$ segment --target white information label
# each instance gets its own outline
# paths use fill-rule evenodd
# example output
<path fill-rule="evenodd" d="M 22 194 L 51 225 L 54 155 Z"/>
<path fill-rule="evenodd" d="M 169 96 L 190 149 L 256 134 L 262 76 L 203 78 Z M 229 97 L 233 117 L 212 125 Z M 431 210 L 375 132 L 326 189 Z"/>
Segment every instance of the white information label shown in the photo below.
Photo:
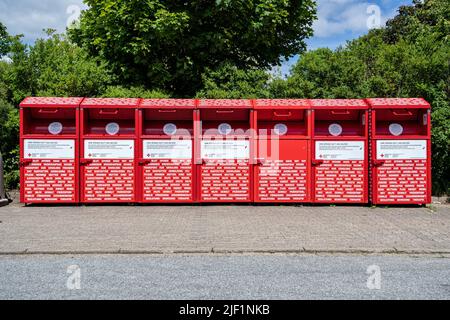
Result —
<path fill-rule="evenodd" d="M 84 157 L 87 159 L 134 159 L 134 140 L 84 140 Z"/>
<path fill-rule="evenodd" d="M 146 159 L 192 159 L 192 140 L 143 140 L 143 158 Z"/>
<path fill-rule="evenodd" d="M 75 140 L 49 140 L 43 139 L 39 140 L 35 139 L 24 139 L 24 158 L 29 159 L 75 159 Z"/>
<path fill-rule="evenodd" d="M 427 159 L 427 140 L 377 140 L 376 150 L 377 160 L 390 159 Z"/>
<path fill-rule="evenodd" d="M 249 159 L 250 151 L 250 145 L 248 140 L 205 140 L 201 142 L 201 155 L 202 159 Z"/>
<path fill-rule="evenodd" d="M 364 160 L 365 151 L 364 148 L 364 141 L 316 141 L 315 148 L 315 155 L 316 159 L 321 160 Z"/>

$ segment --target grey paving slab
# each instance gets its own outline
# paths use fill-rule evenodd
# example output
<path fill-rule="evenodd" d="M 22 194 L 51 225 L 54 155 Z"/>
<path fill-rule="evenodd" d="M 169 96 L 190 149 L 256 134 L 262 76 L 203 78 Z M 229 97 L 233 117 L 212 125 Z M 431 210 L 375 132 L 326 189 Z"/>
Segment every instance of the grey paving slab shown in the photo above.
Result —
<path fill-rule="evenodd" d="M 346 206 L 253 206 L 249 205 L 163 206 L 82 206 L 78 207 L 64 206 L 49 207 L 45 206 L 25 206 L 16 202 L 0 209 L 0 253 L 48 253 L 119 252 L 174 253 L 193 252 L 203 253 L 212 252 L 334 252 L 393 252 L 450 253 L 450 205 L 435 205 L 432 210 L 421 207 L 377 208 Z"/>

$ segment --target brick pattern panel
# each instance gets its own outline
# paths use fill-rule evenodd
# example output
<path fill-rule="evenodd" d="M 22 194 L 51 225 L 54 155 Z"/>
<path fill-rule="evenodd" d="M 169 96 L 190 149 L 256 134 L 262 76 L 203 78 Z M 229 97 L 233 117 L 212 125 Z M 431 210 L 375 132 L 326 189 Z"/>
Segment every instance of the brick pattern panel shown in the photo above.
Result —
<path fill-rule="evenodd" d="M 377 193 L 378 201 L 383 202 L 407 202 L 412 201 L 425 203 L 427 198 L 427 165 L 426 160 L 386 160 L 384 164 L 377 168 Z"/>
<path fill-rule="evenodd" d="M 70 159 L 52 159 L 38 160 L 36 159 L 24 168 L 24 201 L 27 202 L 46 201 L 55 202 L 74 202 L 75 200 L 76 189 L 75 182 L 76 175 L 75 170 L 75 161 Z"/>
<path fill-rule="evenodd" d="M 306 201 L 307 195 L 307 167 L 306 160 L 272 160 L 264 162 L 266 163 L 258 168 L 258 198 L 262 201 Z"/>
<path fill-rule="evenodd" d="M 85 166 L 84 173 L 84 181 L 85 185 L 84 196 L 85 201 L 134 201 L 134 160 L 126 159 L 109 160 L 93 160 L 93 162 Z"/>
<path fill-rule="evenodd" d="M 316 167 L 315 178 L 315 198 L 317 201 L 338 202 L 353 202 L 358 203 L 364 201 L 364 161 L 360 160 L 329 160 Z"/>
<path fill-rule="evenodd" d="M 250 201 L 250 172 L 248 160 L 208 160 L 201 168 L 201 178 L 202 182 L 201 187 L 201 200 L 206 201 Z"/>
<path fill-rule="evenodd" d="M 143 187 L 144 201 L 192 201 L 192 160 L 187 160 L 153 159 L 143 167 Z"/>

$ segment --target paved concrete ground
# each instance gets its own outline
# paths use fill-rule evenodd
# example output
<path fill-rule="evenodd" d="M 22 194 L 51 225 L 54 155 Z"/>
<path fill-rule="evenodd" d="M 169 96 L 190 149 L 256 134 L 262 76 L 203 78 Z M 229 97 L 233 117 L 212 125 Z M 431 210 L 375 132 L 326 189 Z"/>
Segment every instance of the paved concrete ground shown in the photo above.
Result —
<path fill-rule="evenodd" d="M 450 205 L 436 205 L 432 210 L 425 208 L 379 208 L 340 206 L 249 206 L 130 206 L 26 207 L 16 202 L 0 209 L 0 254 L 23 253 L 103 253 L 126 252 L 143 253 L 276 252 L 387 252 L 450 253 Z"/>
<path fill-rule="evenodd" d="M 356 256 L 268 255 L 246 256 L 241 255 L 223 256 L 199 255 L 195 256 L 113 255 L 98 255 L 53 256 L 25 255 L 23 256 L 0 256 L 0 299 L 450 299 L 450 259 L 425 256 L 414 258 L 400 255 L 390 256 Z"/>

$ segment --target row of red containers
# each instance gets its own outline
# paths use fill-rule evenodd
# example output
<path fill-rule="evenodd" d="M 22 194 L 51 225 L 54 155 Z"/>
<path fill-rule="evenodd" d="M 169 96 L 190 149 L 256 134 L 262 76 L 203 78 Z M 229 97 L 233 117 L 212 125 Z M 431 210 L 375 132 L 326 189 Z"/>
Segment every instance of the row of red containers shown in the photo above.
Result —
<path fill-rule="evenodd" d="M 411 204 L 425 204 L 431 201 L 430 156 L 430 105 L 422 99 L 347 99 L 213 100 L 161 99 L 56 98 L 41 98 L 29 97 L 20 104 L 20 135 L 21 203 L 114 203 L 263 202 Z"/>

